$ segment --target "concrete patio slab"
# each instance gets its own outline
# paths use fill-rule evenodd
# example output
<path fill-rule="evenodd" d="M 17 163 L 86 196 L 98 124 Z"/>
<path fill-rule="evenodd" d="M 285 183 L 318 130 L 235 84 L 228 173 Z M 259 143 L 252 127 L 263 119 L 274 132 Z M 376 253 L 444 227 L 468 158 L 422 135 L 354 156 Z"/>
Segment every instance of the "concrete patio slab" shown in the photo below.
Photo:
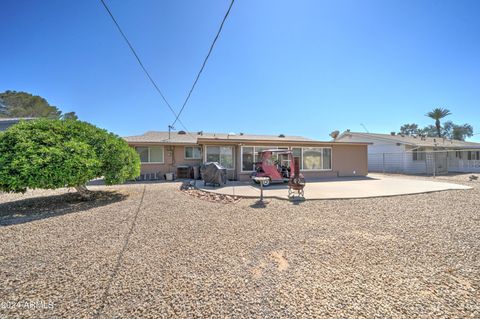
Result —
<path fill-rule="evenodd" d="M 458 184 L 425 180 L 404 178 L 395 176 L 388 176 L 380 174 L 369 174 L 369 177 L 361 177 L 325 179 L 312 181 L 308 181 L 305 190 L 305 199 L 342 199 L 363 198 L 393 196 L 415 194 L 451 190 L 462 190 L 471 189 L 471 187 Z M 256 198 L 260 196 L 260 187 L 252 182 L 246 182 L 230 181 L 224 186 L 219 187 L 205 186 L 201 181 L 196 184 L 202 190 L 221 194 L 245 197 Z M 271 198 L 288 199 L 288 186 L 285 184 L 273 184 L 264 188 L 264 197 Z"/>

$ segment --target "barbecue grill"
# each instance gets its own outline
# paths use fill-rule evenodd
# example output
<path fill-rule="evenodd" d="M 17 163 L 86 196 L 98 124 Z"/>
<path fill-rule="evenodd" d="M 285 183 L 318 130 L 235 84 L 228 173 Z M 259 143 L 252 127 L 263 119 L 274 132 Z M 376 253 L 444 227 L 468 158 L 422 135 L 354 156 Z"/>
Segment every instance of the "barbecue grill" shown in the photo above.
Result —
<path fill-rule="evenodd" d="M 227 170 L 217 162 L 208 162 L 201 165 L 200 170 L 202 178 L 204 182 L 204 185 L 211 184 L 214 186 L 219 185 L 226 184 L 227 178 Z"/>

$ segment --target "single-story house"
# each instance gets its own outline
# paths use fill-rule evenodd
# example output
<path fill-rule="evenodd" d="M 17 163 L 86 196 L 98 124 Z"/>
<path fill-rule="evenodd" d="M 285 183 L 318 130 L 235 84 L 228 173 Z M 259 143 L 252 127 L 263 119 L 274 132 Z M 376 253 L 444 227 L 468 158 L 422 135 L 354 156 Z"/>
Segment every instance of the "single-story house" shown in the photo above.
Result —
<path fill-rule="evenodd" d="M 35 118 L 0 118 L 0 131 L 3 131 L 7 129 L 11 126 L 15 124 L 16 124 L 22 120 L 32 120 Z"/>
<path fill-rule="evenodd" d="M 196 132 L 192 133 L 183 131 L 175 132 L 170 132 L 149 131 L 142 135 L 124 137 L 128 144 L 135 148 L 141 157 L 141 171 L 142 175 L 161 177 L 167 173 L 177 173 L 179 168 L 198 166 L 205 162 L 218 162 L 227 169 L 228 178 L 232 180 L 248 180 L 254 169 L 254 164 L 258 159 L 258 152 L 265 149 L 288 149 L 293 151 L 294 156 L 299 158 L 301 171 L 307 179 L 312 178 L 346 176 L 364 176 L 368 174 L 367 151 L 367 143 L 361 142 L 344 142 L 318 141 L 299 136 L 271 135 L 263 135 L 213 133 Z M 278 160 L 285 164 L 289 165 L 287 157 L 280 154 Z"/>
<path fill-rule="evenodd" d="M 347 130 L 339 135 L 335 140 L 338 142 L 357 142 L 370 143 L 368 146 L 368 161 L 369 171 L 373 172 L 378 171 L 412 173 L 423 173 L 432 174 L 435 170 L 435 173 L 458 172 L 480 172 L 480 143 L 471 142 L 419 135 L 387 134 L 352 132 Z"/>

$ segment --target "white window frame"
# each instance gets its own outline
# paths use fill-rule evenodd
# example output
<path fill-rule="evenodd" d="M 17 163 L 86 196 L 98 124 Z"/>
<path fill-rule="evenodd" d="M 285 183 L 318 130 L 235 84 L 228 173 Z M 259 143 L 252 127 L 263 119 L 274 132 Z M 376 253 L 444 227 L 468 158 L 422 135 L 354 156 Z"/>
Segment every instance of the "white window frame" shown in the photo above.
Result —
<path fill-rule="evenodd" d="M 243 148 L 246 147 L 252 147 L 253 149 L 253 158 L 255 158 L 255 146 L 244 145 L 246 146 L 240 146 L 240 172 L 242 173 L 253 172 L 254 170 L 255 169 L 249 170 L 243 170 Z"/>
<path fill-rule="evenodd" d="M 301 170 L 304 171 L 332 171 L 333 169 L 333 152 L 332 147 L 302 147 L 302 166 Z M 316 148 L 321 149 L 321 155 L 322 153 L 321 160 L 321 169 L 304 169 L 303 166 L 304 153 L 304 149 L 309 149 L 311 148 Z M 324 169 L 323 166 L 323 150 L 326 149 L 330 149 L 331 161 L 330 166 L 332 167 L 329 169 Z"/>
<path fill-rule="evenodd" d="M 204 162 L 207 162 L 207 157 L 208 147 L 228 147 L 232 149 L 232 159 L 233 167 L 231 168 L 225 168 L 228 170 L 235 170 L 236 168 L 236 160 L 235 147 L 231 145 L 205 145 L 204 150 Z M 221 163 L 218 164 L 222 165 Z"/>
<path fill-rule="evenodd" d="M 189 160 L 201 160 L 202 158 L 202 147 L 200 146 L 185 146 L 184 149 L 184 159 Z M 200 150 L 199 155 L 200 153 L 199 157 L 187 157 L 187 153 L 186 149 L 188 148 L 192 148 L 192 155 L 194 154 L 193 149 L 194 148 L 196 148 Z"/>
<path fill-rule="evenodd" d="M 164 164 L 165 162 L 165 150 L 164 146 L 136 146 L 135 149 L 135 151 L 137 147 L 146 148 L 148 149 L 148 162 L 141 162 L 141 164 Z M 151 162 L 150 159 L 150 149 L 153 148 L 161 148 L 162 150 L 162 162 Z"/>

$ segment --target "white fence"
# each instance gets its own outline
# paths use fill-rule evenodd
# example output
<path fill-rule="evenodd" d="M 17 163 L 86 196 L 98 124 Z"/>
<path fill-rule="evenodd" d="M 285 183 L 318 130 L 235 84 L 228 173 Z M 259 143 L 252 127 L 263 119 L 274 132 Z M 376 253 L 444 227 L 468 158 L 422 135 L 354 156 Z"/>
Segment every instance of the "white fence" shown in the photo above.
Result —
<path fill-rule="evenodd" d="M 480 150 L 462 150 L 458 151 L 428 151 L 420 152 L 412 151 L 397 153 L 368 153 L 368 163 L 369 171 L 374 172 L 417 174 L 437 175 L 446 174 L 451 172 L 472 173 L 480 173 Z"/>

